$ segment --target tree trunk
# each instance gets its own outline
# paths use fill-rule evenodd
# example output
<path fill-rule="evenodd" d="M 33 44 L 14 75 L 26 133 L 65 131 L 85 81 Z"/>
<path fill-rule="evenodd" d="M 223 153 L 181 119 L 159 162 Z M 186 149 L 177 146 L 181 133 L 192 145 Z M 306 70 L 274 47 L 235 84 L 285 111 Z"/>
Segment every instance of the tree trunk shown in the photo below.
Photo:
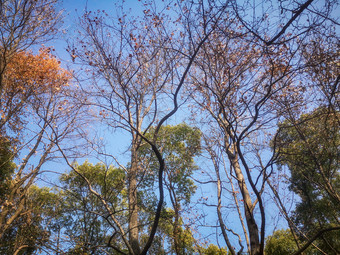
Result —
<path fill-rule="evenodd" d="M 246 223 L 247 221 L 247 226 L 249 234 L 251 253 L 251 255 L 260 255 L 260 247 L 261 247 L 259 239 L 259 231 L 253 214 L 253 210 L 254 210 L 249 191 L 245 182 L 244 176 L 240 167 L 235 148 L 234 150 L 228 149 L 227 153 L 230 161 L 234 170 L 240 190 L 242 195 L 245 213 Z M 225 147 L 229 149 L 229 146 Z"/>
<path fill-rule="evenodd" d="M 182 247 L 181 243 L 182 243 L 180 230 L 179 223 L 179 211 L 177 205 L 176 205 L 174 209 L 175 213 L 174 226 L 173 232 L 174 238 L 174 245 L 175 253 L 178 255 L 179 255 L 183 254 Z"/>
<path fill-rule="evenodd" d="M 135 255 L 139 255 L 141 251 L 140 250 L 140 246 L 138 236 L 139 238 L 138 219 L 138 215 L 137 192 L 137 173 L 138 169 L 137 160 L 138 155 L 137 150 L 138 146 L 136 137 L 134 137 L 131 150 L 131 167 L 128 174 L 128 191 L 129 213 L 129 241 Z"/>

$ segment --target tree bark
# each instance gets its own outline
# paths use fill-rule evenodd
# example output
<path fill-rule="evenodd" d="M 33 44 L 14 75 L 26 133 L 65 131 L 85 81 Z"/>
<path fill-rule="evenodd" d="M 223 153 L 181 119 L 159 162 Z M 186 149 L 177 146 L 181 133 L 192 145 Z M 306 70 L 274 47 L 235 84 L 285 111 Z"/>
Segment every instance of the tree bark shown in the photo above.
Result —
<path fill-rule="evenodd" d="M 129 213 L 129 241 L 135 255 L 139 255 L 141 253 L 140 248 L 139 240 L 138 215 L 137 192 L 137 175 L 138 169 L 137 160 L 138 154 L 137 150 L 138 148 L 137 135 L 133 135 L 133 141 L 131 151 L 131 167 L 128 174 L 128 191 Z"/>
<path fill-rule="evenodd" d="M 245 213 L 246 223 L 247 221 L 247 226 L 249 234 L 251 253 L 251 255 L 260 255 L 260 250 L 259 231 L 253 213 L 254 206 L 251 200 L 250 194 L 246 184 L 245 179 L 238 161 L 238 158 L 236 153 L 236 149 L 229 148 L 234 146 L 232 145 L 230 146 L 226 146 L 228 155 L 230 161 L 235 173 L 240 190 L 242 195 Z"/>

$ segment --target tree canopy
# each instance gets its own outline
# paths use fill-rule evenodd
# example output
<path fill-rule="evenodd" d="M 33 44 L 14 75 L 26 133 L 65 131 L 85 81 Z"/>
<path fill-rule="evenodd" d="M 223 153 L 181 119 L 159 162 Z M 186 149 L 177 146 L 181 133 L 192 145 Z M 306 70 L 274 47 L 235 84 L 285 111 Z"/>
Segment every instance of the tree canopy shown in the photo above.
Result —
<path fill-rule="evenodd" d="M 2 0 L 0 4 L 0 254 L 127 254 L 131 255 L 162 254 L 248 254 L 252 255 L 275 254 L 339 254 L 340 213 L 339 152 L 340 147 L 339 32 L 338 1 L 297 0 L 277 1 L 150 0 L 105 2 L 89 0 L 85 5 L 78 1 L 68 2 L 56 0 Z"/>
<path fill-rule="evenodd" d="M 339 122 L 339 113 L 326 108 L 318 108 L 311 113 L 302 115 L 297 121 L 293 123 L 285 122 L 280 125 L 280 130 L 277 137 L 277 145 L 280 155 L 279 161 L 281 165 L 287 165 L 291 174 L 289 187 L 293 191 L 300 197 L 301 201 L 297 203 L 296 208 L 292 217 L 297 225 L 300 226 L 304 234 L 301 239 L 308 239 L 307 236 L 312 236 L 320 230 L 332 227 L 338 226 L 338 222 L 340 209 L 339 197 L 340 193 L 339 186 L 340 177 L 339 172 L 340 167 L 339 162 L 340 135 Z M 339 230 L 326 233 L 317 240 L 317 245 L 324 251 L 330 254 L 339 252 L 339 242 L 337 237 L 339 234 Z"/>

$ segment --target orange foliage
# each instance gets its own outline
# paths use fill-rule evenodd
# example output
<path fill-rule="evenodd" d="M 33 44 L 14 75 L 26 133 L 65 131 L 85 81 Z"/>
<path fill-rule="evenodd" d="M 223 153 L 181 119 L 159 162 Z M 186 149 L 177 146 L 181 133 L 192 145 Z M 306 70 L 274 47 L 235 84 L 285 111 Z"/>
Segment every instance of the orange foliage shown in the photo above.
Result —
<path fill-rule="evenodd" d="M 7 64 L 3 77 L 1 86 L 2 88 L 0 99 L 0 129 L 6 125 L 13 130 L 19 130 L 22 126 L 23 121 L 22 117 L 28 113 L 28 109 L 32 109 L 36 111 L 37 107 L 41 107 L 44 102 L 53 100 L 54 97 L 62 92 L 64 87 L 68 86 L 68 84 L 71 78 L 71 73 L 61 67 L 59 62 L 50 52 L 50 48 L 42 48 L 36 56 L 30 52 L 19 52 L 14 55 Z"/>
<path fill-rule="evenodd" d="M 50 52 L 49 48 L 42 48 L 38 55 L 34 55 L 30 52 L 22 52 L 18 53 L 12 58 L 10 63 L 8 63 L 4 77 L 4 89 L 8 92 L 19 92 L 24 93 L 32 90 L 35 94 L 39 94 L 48 90 L 52 89 L 52 93 L 60 90 L 62 86 L 68 85 L 71 76 L 69 72 L 60 67 L 60 63 Z"/>

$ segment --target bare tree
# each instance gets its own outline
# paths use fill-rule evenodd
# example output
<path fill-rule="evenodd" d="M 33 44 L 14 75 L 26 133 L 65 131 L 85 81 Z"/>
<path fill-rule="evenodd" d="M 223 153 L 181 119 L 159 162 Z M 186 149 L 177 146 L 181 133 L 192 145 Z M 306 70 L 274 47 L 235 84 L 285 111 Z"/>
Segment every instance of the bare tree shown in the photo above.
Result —
<path fill-rule="evenodd" d="M 127 131 L 130 137 L 130 162 L 128 167 L 124 167 L 127 176 L 128 198 L 128 226 L 117 220 L 114 208 L 106 207 L 112 221 L 130 254 L 146 254 L 151 245 L 156 232 L 164 199 L 163 182 L 163 174 L 165 163 L 156 141 L 161 126 L 176 113 L 180 105 L 179 93 L 185 83 L 190 69 L 198 53 L 215 28 L 216 21 L 225 8 L 222 8 L 207 20 L 200 18 L 204 24 L 204 31 L 195 31 L 187 22 L 199 22 L 191 9 L 200 9 L 201 14 L 206 8 L 203 2 L 198 4 L 186 3 L 175 8 L 178 13 L 173 12 L 171 4 L 159 7 L 155 1 L 144 5 L 144 15 L 136 21 L 123 14 L 114 18 L 107 18 L 107 14 L 86 12 L 80 23 L 82 30 L 79 36 L 80 46 L 72 46 L 68 49 L 74 61 L 78 61 L 84 65 L 84 70 L 90 74 L 91 81 L 90 86 L 82 84 L 83 88 L 88 94 L 89 103 L 98 113 L 98 120 L 115 130 L 119 128 Z M 140 235 L 143 225 L 139 220 L 138 193 L 138 183 L 142 181 L 143 176 L 150 174 L 147 169 L 143 169 L 138 161 L 138 154 L 141 144 L 146 142 L 150 145 L 159 163 L 158 178 L 159 200 L 145 245 L 140 244 Z M 154 126 L 152 140 L 144 136 Z M 115 250 L 124 253 L 116 245 Z M 104 205 L 106 200 L 101 198 Z M 110 156 L 116 160 L 114 154 Z M 88 184 L 91 189 L 91 184 L 89 180 Z M 95 194 L 100 197 L 100 193 Z"/>
<path fill-rule="evenodd" d="M 230 165 L 230 174 L 236 182 L 240 194 L 248 233 L 245 233 L 245 239 L 249 238 L 250 245 L 249 249 L 251 254 L 263 254 L 266 222 L 266 211 L 263 198 L 265 189 L 266 180 L 271 173 L 272 157 L 264 156 L 258 157 L 258 150 L 263 152 L 265 141 L 269 141 L 266 129 L 276 124 L 277 112 L 273 106 L 272 100 L 283 95 L 292 88 L 293 69 L 290 63 L 293 57 L 286 48 L 261 48 L 257 40 L 243 32 L 242 28 L 237 28 L 237 24 L 230 14 L 219 20 L 219 25 L 202 49 L 200 56 L 196 59 L 194 72 L 192 72 L 192 81 L 195 92 L 193 98 L 203 113 L 207 113 L 204 118 L 204 122 L 214 130 L 215 135 L 205 140 L 221 146 L 224 154 Z M 234 252 L 226 232 L 223 233 L 229 249 Z M 224 232 L 228 228 L 219 217 L 221 227 Z M 259 210 L 260 220 L 255 216 L 256 208 Z M 218 183 L 222 180 L 218 173 Z"/>

